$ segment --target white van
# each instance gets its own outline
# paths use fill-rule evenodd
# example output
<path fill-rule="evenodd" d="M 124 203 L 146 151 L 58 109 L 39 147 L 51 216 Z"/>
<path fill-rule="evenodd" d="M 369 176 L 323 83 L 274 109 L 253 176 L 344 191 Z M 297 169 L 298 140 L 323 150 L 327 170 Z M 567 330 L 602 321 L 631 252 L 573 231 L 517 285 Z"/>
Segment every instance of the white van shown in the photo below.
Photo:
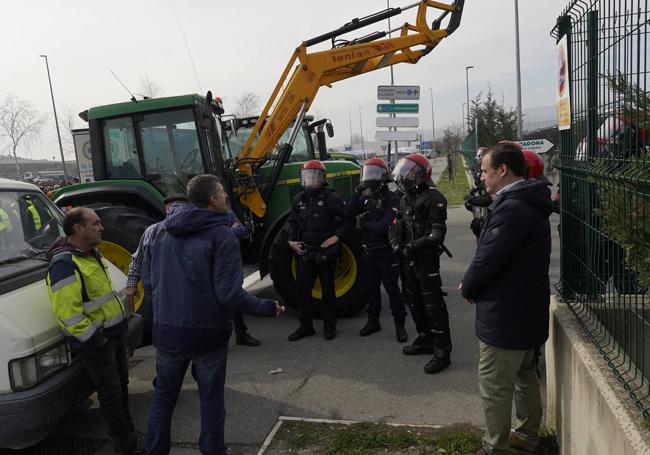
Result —
<path fill-rule="evenodd" d="M 86 399 L 93 391 L 93 386 L 81 363 L 69 349 L 59 329 L 49 300 L 45 282 L 48 264 L 45 254 L 56 238 L 64 235 L 62 228 L 62 213 L 35 185 L 0 178 L 0 448 L 20 449 L 35 444 L 51 433 L 65 414 L 77 403 Z M 137 315 L 129 320 L 129 345 L 132 351 L 139 343 L 142 336 L 141 318 Z M 118 295 L 124 296 L 125 276 L 108 261 L 110 275 Z M 39 217 L 35 223 L 34 209 Z"/>

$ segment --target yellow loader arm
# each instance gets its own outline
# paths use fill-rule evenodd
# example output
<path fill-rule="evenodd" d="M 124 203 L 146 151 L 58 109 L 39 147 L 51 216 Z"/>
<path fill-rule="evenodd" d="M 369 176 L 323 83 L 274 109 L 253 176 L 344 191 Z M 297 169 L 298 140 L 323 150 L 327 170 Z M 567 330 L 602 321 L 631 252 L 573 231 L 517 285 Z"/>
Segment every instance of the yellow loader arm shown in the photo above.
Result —
<path fill-rule="evenodd" d="M 237 157 L 236 166 L 239 173 L 240 202 L 258 217 L 263 217 L 266 210 L 265 202 L 277 180 L 272 177 L 268 183 L 264 198 L 255 184 L 254 175 L 257 167 L 264 163 L 282 135 L 294 121 L 299 125 L 321 86 L 329 86 L 338 81 L 403 62 L 415 64 L 455 30 L 460 24 L 464 0 L 457 0 L 451 4 L 427 0 L 422 0 L 403 8 L 390 8 L 379 13 L 360 19 L 356 19 L 336 30 L 304 42 L 295 50 L 245 144 Z M 418 6 L 415 26 L 407 23 L 397 29 L 386 32 L 376 32 L 351 41 L 335 41 L 337 36 L 386 19 Z M 308 53 L 307 47 L 332 39 L 333 49 Z M 441 10 L 442 14 L 429 25 L 426 16 L 430 9 Z M 440 29 L 441 21 L 451 12 L 451 17 L 446 29 Z M 399 37 L 383 39 L 389 32 L 401 30 Z M 279 168 L 284 164 L 281 150 L 278 154 Z M 292 73 L 285 87 L 285 82 L 292 68 Z"/>

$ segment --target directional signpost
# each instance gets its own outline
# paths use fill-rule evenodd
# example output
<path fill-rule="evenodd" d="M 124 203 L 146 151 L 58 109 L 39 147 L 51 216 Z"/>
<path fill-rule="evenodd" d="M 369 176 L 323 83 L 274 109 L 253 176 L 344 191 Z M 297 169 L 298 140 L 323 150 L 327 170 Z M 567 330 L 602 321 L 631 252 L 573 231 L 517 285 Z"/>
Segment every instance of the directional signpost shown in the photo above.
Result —
<path fill-rule="evenodd" d="M 377 104 L 377 113 L 419 113 L 419 104 L 415 103 L 404 103 L 402 104 Z"/>
<path fill-rule="evenodd" d="M 392 86 L 377 86 L 377 100 L 418 100 L 420 95 L 420 86 Z"/>
<path fill-rule="evenodd" d="M 513 141 L 519 144 L 524 148 L 535 152 L 541 154 L 548 152 L 554 145 L 553 143 L 546 139 L 531 139 L 533 140 L 517 141 Z"/>
<path fill-rule="evenodd" d="M 388 114 L 390 115 L 377 117 L 376 122 L 377 127 L 386 127 L 390 129 L 386 130 L 378 130 L 375 134 L 375 140 L 380 141 L 395 141 L 395 152 L 397 152 L 397 141 L 410 142 L 418 140 L 418 134 L 417 130 L 404 130 L 398 131 L 397 128 L 416 128 L 420 125 L 418 117 L 399 117 L 395 114 L 419 114 L 419 103 L 395 103 L 395 100 L 419 100 L 420 96 L 420 86 L 399 86 L 389 85 L 387 86 L 377 86 L 377 100 L 390 100 L 390 103 L 383 103 L 377 104 L 377 114 Z"/>
<path fill-rule="evenodd" d="M 375 141 L 413 141 L 417 140 L 418 133 L 415 130 L 411 131 L 398 131 L 380 130 L 375 132 Z"/>
<path fill-rule="evenodd" d="M 419 117 L 376 117 L 376 127 L 419 127 Z"/>

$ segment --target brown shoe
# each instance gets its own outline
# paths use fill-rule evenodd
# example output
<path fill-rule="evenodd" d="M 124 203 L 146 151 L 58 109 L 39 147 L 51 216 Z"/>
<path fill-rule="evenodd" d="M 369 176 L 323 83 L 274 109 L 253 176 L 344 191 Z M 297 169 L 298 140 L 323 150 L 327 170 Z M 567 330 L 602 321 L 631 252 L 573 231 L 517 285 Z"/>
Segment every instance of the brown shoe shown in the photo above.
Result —
<path fill-rule="evenodd" d="M 516 450 L 521 454 L 541 454 L 538 446 L 534 445 L 518 436 L 515 432 L 511 432 L 509 442 L 509 447 Z"/>

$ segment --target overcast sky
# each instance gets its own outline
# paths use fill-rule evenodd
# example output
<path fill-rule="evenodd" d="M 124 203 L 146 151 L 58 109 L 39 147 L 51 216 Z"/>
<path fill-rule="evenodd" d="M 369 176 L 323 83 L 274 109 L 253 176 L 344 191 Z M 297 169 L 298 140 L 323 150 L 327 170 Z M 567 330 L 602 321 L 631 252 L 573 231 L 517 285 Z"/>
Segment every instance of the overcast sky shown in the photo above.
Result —
<path fill-rule="evenodd" d="M 263 101 L 269 96 L 296 45 L 305 40 L 335 29 L 356 17 L 362 17 L 386 8 L 386 0 L 327 1 L 289 0 L 266 1 L 182 0 L 40 1 L 36 0 L 4 1 L 0 23 L 0 59 L 3 63 L 0 73 L 0 95 L 11 93 L 34 104 L 49 119 L 40 141 L 19 153 L 34 158 L 59 157 L 45 64 L 39 53 L 48 55 L 60 124 L 65 110 L 79 112 L 92 106 L 129 100 L 129 96 L 110 73 L 112 69 L 133 92 L 139 92 L 142 77 L 147 76 L 162 88 L 163 96 L 210 91 L 224 98 L 226 110 L 234 110 L 236 99 L 246 92 L 255 92 Z M 437 133 L 452 122 L 461 124 L 461 105 L 465 100 L 465 66 L 474 65 L 469 74 L 470 97 L 486 91 L 489 83 L 496 96 L 505 100 L 506 105 L 514 107 L 516 102 L 514 22 L 514 0 L 467 0 L 459 29 L 416 65 L 402 64 L 393 67 L 397 85 L 420 85 L 423 96 L 420 102 L 420 126 L 431 130 L 431 104 L 428 88 L 433 89 L 436 127 Z M 555 42 L 548 34 L 568 0 L 519 0 L 523 109 L 554 104 Z M 360 108 L 365 138 L 374 139 L 376 111 L 376 85 L 390 83 L 390 70 L 383 69 L 334 84 L 332 88 L 321 88 L 312 107 L 312 112 L 332 119 L 336 133 L 332 146 L 349 142 L 351 118 L 352 134 L 359 134 Z M 415 22 L 415 8 L 391 20 L 393 27 L 406 21 Z M 182 25 L 200 81 L 199 87 L 174 11 Z M 384 22 L 358 32 L 350 37 L 365 35 L 367 31 L 388 30 Z M 392 6 L 405 6 L 413 1 L 390 0 Z M 9 153 L 7 142 L 0 142 L 0 155 Z M 86 126 L 79 118 L 75 127 Z"/>

